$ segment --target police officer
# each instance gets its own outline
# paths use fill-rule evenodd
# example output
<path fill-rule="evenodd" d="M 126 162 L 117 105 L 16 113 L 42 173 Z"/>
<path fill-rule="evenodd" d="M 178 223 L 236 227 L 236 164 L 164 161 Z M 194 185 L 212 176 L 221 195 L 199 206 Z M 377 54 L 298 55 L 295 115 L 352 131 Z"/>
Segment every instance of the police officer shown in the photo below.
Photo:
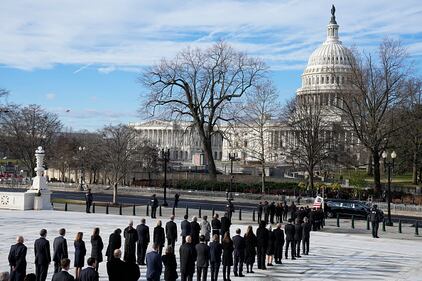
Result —
<path fill-rule="evenodd" d="M 91 189 L 88 189 L 86 195 L 85 193 L 86 207 L 86 213 L 90 213 L 90 209 L 93 202 L 93 194 L 91 193 Z"/>
<path fill-rule="evenodd" d="M 383 220 L 382 215 L 380 211 L 377 207 L 377 205 L 373 205 L 373 206 L 370 212 L 370 218 L 372 229 L 372 234 L 373 238 L 379 238 L 378 235 L 379 222 Z"/>
<path fill-rule="evenodd" d="M 151 218 L 156 218 L 156 211 L 159 204 L 157 197 L 156 199 L 156 194 L 153 194 L 152 196 L 150 206 L 151 204 Z"/>

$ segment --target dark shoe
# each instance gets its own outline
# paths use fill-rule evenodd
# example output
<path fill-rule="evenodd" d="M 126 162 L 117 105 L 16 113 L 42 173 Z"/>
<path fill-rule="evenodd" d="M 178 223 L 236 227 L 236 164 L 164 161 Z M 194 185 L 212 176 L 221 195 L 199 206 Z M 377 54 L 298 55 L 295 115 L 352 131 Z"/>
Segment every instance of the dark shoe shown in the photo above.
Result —
<path fill-rule="evenodd" d="M 295 256 L 298 258 L 301 258 L 301 256 L 299 255 Z"/>
<path fill-rule="evenodd" d="M 234 275 L 236 277 L 239 275 L 235 272 Z"/>
<path fill-rule="evenodd" d="M 294 258 L 293 256 L 292 260 L 296 260 L 295 256 Z"/>
<path fill-rule="evenodd" d="M 255 273 L 252 269 L 249 273 Z"/>
<path fill-rule="evenodd" d="M 245 277 L 245 275 L 241 274 L 239 274 L 239 277 Z"/>

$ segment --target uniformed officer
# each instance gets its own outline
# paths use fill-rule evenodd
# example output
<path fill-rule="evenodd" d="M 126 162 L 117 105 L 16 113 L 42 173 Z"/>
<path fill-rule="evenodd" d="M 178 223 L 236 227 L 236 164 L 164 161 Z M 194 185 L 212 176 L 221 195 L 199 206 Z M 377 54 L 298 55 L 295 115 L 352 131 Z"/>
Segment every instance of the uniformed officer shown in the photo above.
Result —
<path fill-rule="evenodd" d="M 379 222 L 382 221 L 382 215 L 380 211 L 377 207 L 377 205 L 373 205 L 373 206 L 370 212 L 370 218 L 372 229 L 372 234 L 373 238 L 379 238 L 378 235 Z"/>

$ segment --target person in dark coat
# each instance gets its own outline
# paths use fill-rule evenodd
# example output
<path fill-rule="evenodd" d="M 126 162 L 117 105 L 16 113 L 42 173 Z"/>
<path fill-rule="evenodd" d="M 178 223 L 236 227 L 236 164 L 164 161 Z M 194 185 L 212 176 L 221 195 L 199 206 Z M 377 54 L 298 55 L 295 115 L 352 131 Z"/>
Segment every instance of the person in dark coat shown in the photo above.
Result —
<path fill-rule="evenodd" d="M 63 228 L 59 230 L 59 236 L 54 239 L 53 244 L 53 253 L 54 269 L 54 273 L 57 273 L 61 268 L 61 260 L 65 258 L 68 258 L 68 251 L 67 242 L 65 238 L 64 237 L 66 232 L 64 228 Z"/>
<path fill-rule="evenodd" d="M 282 221 L 283 208 L 281 203 L 277 203 L 276 208 L 276 212 L 275 210 L 276 216 L 276 223 L 281 223 Z"/>
<path fill-rule="evenodd" d="M 165 228 L 166 232 L 167 244 L 169 246 L 175 247 L 175 244 L 177 240 L 177 226 L 175 222 L 174 221 L 175 216 L 171 214 L 170 221 L 167 222 Z"/>
<path fill-rule="evenodd" d="M 259 202 L 257 209 L 257 213 L 258 217 L 257 216 L 258 224 L 261 222 L 262 218 L 263 206 L 262 202 Z"/>
<path fill-rule="evenodd" d="M 16 244 L 12 245 L 9 252 L 8 259 L 10 267 L 10 281 L 23 281 L 26 274 L 26 270 L 27 264 L 26 260 L 27 248 L 24 244 L 24 239 L 21 235 L 16 238 Z"/>
<path fill-rule="evenodd" d="M 296 257 L 301 257 L 300 254 L 300 246 L 302 239 L 302 235 L 303 231 L 301 223 L 299 218 L 297 218 L 294 226 L 295 228 L 295 232 L 294 236 L 296 251 Z"/>
<path fill-rule="evenodd" d="M 197 255 L 197 280 L 200 281 L 206 281 L 210 258 L 210 249 L 208 245 L 206 243 L 206 239 L 204 235 L 200 235 L 200 243 L 195 246 L 196 253 Z"/>
<path fill-rule="evenodd" d="M 192 244 L 195 245 L 199 243 L 199 239 L 200 227 L 199 223 L 197 222 L 197 218 L 195 215 L 192 219 L 191 224 L 191 233 L 190 235 L 192 239 Z"/>
<path fill-rule="evenodd" d="M 109 261 L 113 259 L 114 257 L 114 251 L 121 248 L 121 229 L 117 228 L 109 237 L 109 241 L 108 246 L 106 251 L 107 261 Z"/>
<path fill-rule="evenodd" d="M 287 204 L 287 201 L 284 201 L 283 206 L 283 220 L 287 221 L 288 212 L 289 208 Z"/>
<path fill-rule="evenodd" d="M 369 217 L 370 217 L 372 233 L 372 237 L 375 238 L 379 238 L 378 234 L 379 224 L 382 220 L 383 218 L 382 214 L 378 208 L 377 205 L 373 205 L 373 206 L 370 211 Z"/>
<path fill-rule="evenodd" d="M 271 202 L 271 204 L 269 206 L 269 210 L 270 220 L 271 224 L 274 224 L 274 219 L 276 212 L 276 207 L 275 202 Z"/>
<path fill-rule="evenodd" d="M 180 199 L 180 194 L 178 193 L 176 193 L 174 197 L 174 208 L 177 208 L 178 207 L 179 197 Z"/>
<path fill-rule="evenodd" d="M 136 243 L 138 240 L 138 235 L 136 230 L 133 226 L 133 222 L 132 219 L 129 223 L 129 225 L 125 228 L 124 233 L 125 242 L 124 247 L 124 261 L 128 263 L 136 263 Z"/>
<path fill-rule="evenodd" d="M 36 239 L 34 243 L 35 266 L 37 279 L 36 281 L 45 281 L 47 276 L 48 268 L 51 261 L 50 245 L 48 240 L 46 239 L 47 231 L 46 229 L 42 229 L 40 232 L 40 238 Z"/>
<path fill-rule="evenodd" d="M 214 236 L 216 234 L 220 235 L 221 229 L 221 221 L 219 219 L 219 215 L 217 214 L 215 214 L 211 222 L 212 230 L 212 236 Z"/>
<path fill-rule="evenodd" d="M 146 253 L 148 246 L 150 242 L 150 237 L 149 228 L 146 224 L 146 221 L 143 217 L 143 219 L 141 219 L 141 224 L 139 224 L 136 228 L 137 233 L 138 237 L 137 248 L 137 261 L 138 265 L 145 265 L 145 261 Z"/>
<path fill-rule="evenodd" d="M 91 193 L 91 189 L 88 189 L 86 195 L 85 193 L 86 207 L 86 213 L 90 213 L 90 209 L 92 205 L 93 201 L 93 194 Z"/>
<path fill-rule="evenodd" d="M 275 249 L 275 236 L 273 231 L 272 230 L 271 224 L 269 225 L 268 226 L 268 242 L 266 254 L 267 254 L 267 266 L 273 266 L 273 260 Z"/>
<path fill-rule="evenodd" d="M 225 214 L 221 219 L 221 237 L 224 237 L 225 233 L 228 232 L 230 236 L 230 230 L 231 222 L 229 218 L 227 213 L 225 213 Z"/>
<path fill-rule="evenodd" d="M 158 247 L 158 251 L 160 255 L 162 254 L 162 250 L 164 246 L 165 242 L 165 236 L 164 229 L 162 226 L 161 220 L 158 220 L 157 223 L 156 227 L 154 228 L 153 235 L 153 243 L 155 243 Z"/>
<path fill-rule="evenodd" d="M 282 264 L 283 248 L 285 240 L 284 237 L 284 232 L 281 228 L 281 223 L 278 223 L 276 229 L 273 230 L 274 238 L 275 238 L 274 243 L 274 249 L 275 263 L 278 264 Z"/>
<path fill-rule="evenodd" d="M 126 270 L 126 279 L 124 280 L 131 281 L 138 281 L 140 277 L 140 272 L 139 265 L 133 262 L 125 262 Z"/>
<path fill-rule="evenodd" d="M 97 271 L 95 270 L 96 266 L 96 262 L 95 258 L 88 258 L 87 262 L 88 266 L 84 269 L 81 272 L 80 277 L 80 281 L 99 281 L 99 275 Z"/>
<path fill-rule="evenodd" d="M 246 233 L 244 236 L 245 242 L 245 262 L 247 270 L 247 273 L 254 273 L 253 269 L 253 265 L 255 262 L 255 257 L 257 253 L 256 249 L 257 245 L 257 238 L 253 231 L 253 230 L 252 226 L 248 226 Z"/>
<path fill-rule="evenodd" d="M 219 239 L 220 235 L 218 234 L 214 234 L 213 237 L 213 241 L 209 244 L 210 250 L 210 256 L 211 276 L 211 281 L 216 281 L 218 280 L 218 276 L 219 270 L 221 264 L 222 246 L 219 242 Z"/>
<path fill-rule="evenodd" d="M 184 219 L 181 223 L 181 229 L 182 243 L 183 245 L 186 241 L 186 237 L 189 235 L 191 235 L 191 224 L 188 220 L 188 215 L 186 214 L 184 215 Z"/>
<path fill-rule="evenodd" d="M 107 272 L 109 280 L 110 281 L 120 281 L 125 280 L 128 278 L 126 276 L 127 272 L 126 268 L 126 264 L 125 262 L 121 260 L 121 250 L 119 249 L 115 249 L 113 253 L 113 258 L 108 261 L 106 267 L 107 265 Z"/>
<path fill-rule="evenodd" d="M 267 224 L 269 223 L 270 207 L 268 201 L 265 201 L 263 206 L 264 218 L 265 223 Z"/>
<path fill-rule="evenodd" d="M 73 281 L 75 280 L 73 276 L 68 272 L 70 267 L 70 260 L 67 258 L 65 258 L 61 260 L 61 266 L 60 264 L 61 270 L 53 275 L 52 280 L 53 281 Z"/>
<path fill-rule="evenodd" d="M 158 199 L 156 198 L 156 194 L 153 194 L 150 202 L 151 210 L 151 218 L 156 218 L 156 211 L 159 205 Z"/>
<path fill-rule="evenodd" d="M 290 215 L 292 220 L 294 221 L 296 217 L 297 207 L 293 201 L 292 200 L 290 207 L 289 206 L 290 211 Z"/>
<path fill-rule="evenodd" d="M 257 240 L 257 253 L 258 269 L 262 269 L 265 270 L 266 268 L 265 261 L 265 257 L 268 245 L 269 235 L 269 233 L 267 229 L 266 230 L 266 225 L 265 220 L 261 222 L 256 232 Z"/>
<path fill-rule="evenodd" d="M 239 227 L 236 231 L 236 235 L 232 238 L 234 250 L 234 268 L 233 266 L 234 274 L 235 276 L 244 277 L 243 272 L 243 266 L 245 255 L 245 242 L 244 238 L 240 235 L 241 231 Z"/>
<path fill-rule="evenodd" d="M 172 247 L 167 247 L 166 250 L 165 255 L 162 256 L 162 261 L 165 267 L 164 274 L 164 280 L 167 281 L 175 281 L 178 279 L 177 266 L 176 255 L 175 257 L 174 251 Z"/>
<path fill-rule="evenodd" d="M 161 256 L 158 252 L 158 245 L 154 243 L 152 246 L 153 250 L 147 254 L 146 259 L 147 268 L 146 277 L 147 281 L 160 281 L 160 277 L 162 272 L 162 261 Z"/>
<path fill-rule="evenodd" d="M 83 234 L 82 232 L 78 232 L 75 239 L 74 244 L 75 251 L 74 254 L 75 279 L 79 281 L 80 277 L 81 271 L 84 266 L 84 262 L 86 253 L 86 248 L 85 243 L 83 240 Z"/>
<path fill-rule="evenodd" d="M 100 230 L 97 226 L 95 229 L 94 227 L 93 233 L 91 237 L 91 257 L 95 258 L 97 262 L 96 263 L 96 271 L 98 272 L 99 265 L 103 260 L 102 249 L 103 251 L 104 245 L 101 236 L 98 234 L 100 234 Z"/>
<path fill-rule="evenodd" d="M 312 228 L 311 223 L 310 223 L 308 218 L 306 217 L 304 218 L 304 222 L 302 225 L 302 231 L 303 229 L 302 238 L 302 252 L 304 255 L 308 255 L 309 251 L 310 233 Z"/>
<path fill-rule="evenodd" d="M 286 235 L 285 239 L 286 243 L 285 252 L 285 259 L 288 259 L 288 255 L 289 247 L 291 248 L 291 256 L 292 260 L 295 260 L 295 238 L 294 240 L 295 232 L 295 226 L 291 223 L 294 221 L 290 218 L 289 220 L 288 218 L 288 224 L 285 225 L 285 235 Z"/>
<path fill-rule="evenodd" d="M 180 246 L 179 250 L 180 260 L 180 265 L 181 281 L 192 281 L 194 273 L 195 273 L 195 264 L 197 257 L 195 247 L 192 242 L 192 240 L 191 236 L 187 236 L 186 239 L 186 243 Z"/>
<path fill-rule="evenodd" d="M 233 242 L 228 232 L 226 232 L 223 239 L 222 243 L 223 255 L 222 261 L 223 267 L 223 280 L 225 281 L 229 281 L 230 279 L 230 269 L 232 265 L 233 267 L 233 250 L 234 252 Z"/>

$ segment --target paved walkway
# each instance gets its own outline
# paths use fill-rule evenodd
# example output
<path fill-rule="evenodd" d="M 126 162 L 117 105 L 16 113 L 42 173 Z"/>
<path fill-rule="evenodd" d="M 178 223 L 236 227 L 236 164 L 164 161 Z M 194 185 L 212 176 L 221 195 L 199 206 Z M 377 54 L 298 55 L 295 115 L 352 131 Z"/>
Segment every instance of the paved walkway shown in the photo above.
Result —
<path fill-rule="evenodd" d="M 295 261 L 289 260 L 283 260 L 283 265 L 275 266 L 266 271 L 255 270 L 256 274 L 250 274 L 245 278 L 232 277 L 232 281 L 239 280 L 416 280 L 421 280 L 422 272 L 422 240 L 404 240 L 384 238 L 378 239 L 373 239 L 366 235 L 318 232 L 311 232 L 311 254 Z M 106 248 L 109 234 L 118 227 L 123 229 L 131 218 L 137 224 L 141 217 L 98 214 L 89 214 L 77 212 L 49 211 L 16 211 L 0 210 L 0 271 L 8 270 L 7 254 L 18 233 L 25 237 L 28 250 L 28 272 L 34 272 L 33 257 L 33 244 L 41 228 L 47 228 L 50 244 L 57 235 L 57 230 L 62 227 L 66 227 L 70 256 L 73 261 L 74 250 L 72 245 L 76 232 L 80 231 L 84 232 L 89 254 L 91 249 L 89 239 L 93 227 L 99 226 Z M 101 281 L 108 280 L 104 262 L 100 266 Z M 232 232 L 238 227 L 245 231 L 245 225 L 238 224 L 232 227 Z M 145 280 L 145 267 L 141 267 L 141 280 Z M 147 225 L 155 226 L 156 220 L 147 219 Z M 50 266 L 49 280 L 51 280 L 51 272 L 54 266 Z"/>

